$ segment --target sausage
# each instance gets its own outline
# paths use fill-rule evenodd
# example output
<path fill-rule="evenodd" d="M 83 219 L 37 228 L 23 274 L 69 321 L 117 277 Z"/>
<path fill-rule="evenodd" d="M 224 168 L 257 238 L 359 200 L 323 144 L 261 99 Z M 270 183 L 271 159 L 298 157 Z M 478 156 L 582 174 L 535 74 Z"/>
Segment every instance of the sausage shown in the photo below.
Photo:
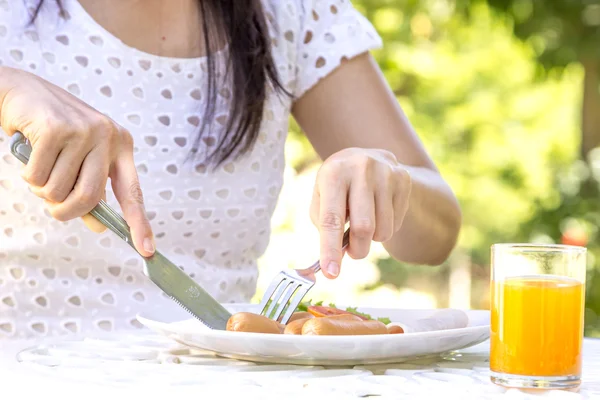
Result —
<path fill-rule="evenodd" d="M 395 325 L 389 325 L 391 326 L 387 326 L 388 333 L 391 334 L 402 334 L 404 333 L 404 329 L 402 327 Z"/>
<path fill-rule="evenodd" d="M 306 321 L 302 328 L 302 335 L 365 335 L 388 334 L 387 326 L 378 320 L 361 320 L 351 319 L 345 316 L 341 316 L 316 318 Z"/>
<path fill-rule="evenodd" d="M 247 312 L 241 312 L 232 315 L 229 319 L 226 326 L 227 331 L 248 332 L 261 333 L 280 334 L 284 331 L 284 326 L 278 322 L 261 315 Z"/>
<path fill-rule="evenodd" d="M 308 312 L 294 312 L 288 322 L 289 325 L 289 323 L 299 319 L 307 319 L 314 318 L 314 316 Z"/>
<path fill-rule="evenodd" d="M 308 312 L 294 312 L 288 321 L 288 324 L 296 320 L 301 319 L 309 318 L 313 318 L 314 316 Z M 278 321 L 281 322 L 282 317 L 280 317 Z"/>
<path fill-rule="evenodd" d="M 284 332 L 284 334 L 301 335 L 302 333 L 302 328 L 303 326 L 306 322 L 307 321 L 311 319 L 310 317 L 306 318 L 300 318 L 288 323 L 285 327 Z"/>
<path fill-rule="evenodd" d="M 366 317 L 347 311 L 339 309 L 333 307 L 321 306 L 309 306 L 307 308 L 308 312 L 316 317 L 327 317 L 337 315 L 354 315 L 359 316 L 363 320 L 369 320 Z"/>
<path fill-rule="evenodd" d="M 314 318 L 311 314 L 309 317 L 305 318 L 298 319 L 287 324 L 284 331 L 284 334 L 288 334 L 301 335 L 302 333 L 302 329 L 305 323 L 309 320 Z M 338 315 L 333 315 L 326 317 L 321 317 L 321 318 L 346 320 L 363 321 L 359 316 L 351 314 L 340 314 Z"/>
<path fill-rule="evenodd" d="M 360 316 L 353 314 L 340 314 L 336 315 L 332 315 L 322 318 L 333 319 L 341 320 L 360 321 L 364 321 L 364 319 Z"/>

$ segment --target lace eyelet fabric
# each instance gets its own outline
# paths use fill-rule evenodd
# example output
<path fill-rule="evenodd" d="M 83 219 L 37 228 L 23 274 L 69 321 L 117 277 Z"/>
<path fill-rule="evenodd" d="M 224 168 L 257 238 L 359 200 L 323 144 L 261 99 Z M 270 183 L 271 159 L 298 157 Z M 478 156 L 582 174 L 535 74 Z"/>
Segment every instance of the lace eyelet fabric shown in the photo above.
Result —
<path fill-rule="evenodd" d="M 217 110 L 211 129 L 195 148 L 194 140 L 206 105 L 206 60 L 170 58 L 142 52 L 126 45 L 100 26 L 76 0 L 63 0 L 67 18 L 61 19 L 52 1 L 47 1 L 34 25 L 28 25 L 31 3 L 0 0 L 0 65 L 26 70 L 60 87 L 105 114 L 130 131 L 134 138 L 134 155 L 149 219 L 156 237 L 157 248 L 221 302 L 249 302 L 255 291 L 258 272 L 257 261 L 269 244 L 270 222 L 283 182 L 284 150 L 292 101 L 272 93 L 267 100 L 259 138 L 251 151 L 235 161 L 227 162 L 213 172 L 200 157 L 216 145 L 228 115 L 231 84 L 224 80 L 219 81 Z M 80 220 L 61 222 L 51 219 L 41 200 L 32 194 L 20 176 L 21 164 L 9 152 L 7 135 L 0 131 L 0 339 L 30 337 L 141 328 L 135 317 L 140 310 L 171 301 L 144 275 L 140 257 L 109 231 L 99 234 L 88 231 Z M 341 61 L 382 45 L 373 27 L 355 10 L 349 0 L 263 0 L 272 42 L 272 52 L 283 84 L 298 98 L 339 66 Z M 216 54 L 217 65 L 224 68 L 227 49 Z M 116 209 L 120 209 L 109 186 L 106 201 Z M 193 147 L 198 157 L 190 160 L 188 156 Z"/>

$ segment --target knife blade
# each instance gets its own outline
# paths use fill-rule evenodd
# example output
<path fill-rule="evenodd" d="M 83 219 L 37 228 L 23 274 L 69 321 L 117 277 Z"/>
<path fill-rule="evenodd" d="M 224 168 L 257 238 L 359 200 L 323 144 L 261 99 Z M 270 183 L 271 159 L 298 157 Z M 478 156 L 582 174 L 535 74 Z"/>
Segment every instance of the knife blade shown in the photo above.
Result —
<path fill-rule="evenodd" d="M 153 256 L 145 259 L 145 273 L 156 285 L 182 307 L 211 329 L 220 330 L 226 330 L 227 323 L 232 314 L 227 310 L 199 285 L 186 274 L 157 250 Z"/>
<path fill-rule="evenodd" d="M 198 284 L 157 250 L 154 255 L 150 257 L 141 256 L 144 262 L 144 272 L 151 281 L 183 308 L 209 328 L 217 330 L 225 330 L 227 322 L 232 315 L 207 292 Z M 129 227 L 124 219 L 105 202 L 102 200 L 90 213 L 109 229 L 127 243 L 137 252 L 132 239 Z M 11 153 L 24 164 L 28 163 L 32 148 L 30 144 L 21 132 L 17 132 L 11 138 L 10 145 Z"/>

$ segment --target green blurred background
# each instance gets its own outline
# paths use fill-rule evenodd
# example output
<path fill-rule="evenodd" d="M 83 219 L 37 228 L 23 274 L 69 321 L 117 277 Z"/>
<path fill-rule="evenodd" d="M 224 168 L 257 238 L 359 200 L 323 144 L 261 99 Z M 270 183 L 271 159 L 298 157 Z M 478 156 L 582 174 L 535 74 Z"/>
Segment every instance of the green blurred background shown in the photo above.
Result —
<path fill-rule="evenodd" d="M 344 260 L 343 276 L 333 282 L 319 282 L 314 298 L 365 305 L 412 307 L 454 307 L 489 308 L 489 247 L 496 242 L 536 242 L 576 244 L 588 247 L 586 318 L 586 336 L 600 336 L 600 267 L 596 261 L 600 254 L 597 237 L 600 218 L 599 180 L 600 176 L 600 5 L 596 0 L 488 0 L 474 1 L 452 0 L 353 0 L 354 5 L 374 24 L 384 41 L 384 48 L 374 53 L 399 101 L 437 164 L 454 189 L 462 205 L 464 221 L 459 243 L 449 260 L 440 267 L 405 265 L 390 259 L 382 249 L 375 246 L 367 261 Z M 318 256 L 318 235 L 308 219 L 308 207 L 315 172 L 320 162 L 298 128 L 293 124 L 287 147 L 286 185 L 273 224 L 273 239 L 262 261 L 257 299 L 274 272 L 282 268 L 282 263 L 295 267 L 306 267 Z"/>

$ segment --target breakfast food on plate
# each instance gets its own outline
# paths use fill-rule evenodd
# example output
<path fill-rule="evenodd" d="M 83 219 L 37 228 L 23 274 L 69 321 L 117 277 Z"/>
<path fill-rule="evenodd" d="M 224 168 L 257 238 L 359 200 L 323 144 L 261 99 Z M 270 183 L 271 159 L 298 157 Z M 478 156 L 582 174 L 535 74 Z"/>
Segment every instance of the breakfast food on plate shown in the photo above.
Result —
<path fill-rule="evenodd" d="M 351 316 L 340 315 L 334 316 L 311 319 L 305 322 L 302 328 L 302 335 L 364 335 L 387 334 L 388 332 L 386 325 L 379 321 L 375 320 L 364 320 L 357 316 Z"/>
<path fill-rule="evenodd" d="M 405 333 L 403 328 L 401 326 L 395 325 L 388 325 L 387 328 L 389 334 L 400 334 Z"/>
<path fill-rule="evenodd" d="M 284 334 L 287 334 L 298 335 L 302 334 L 302 330 L 305 323 L 312 318 L 301 318 L 290 322 L 287 324 L 284 330 Z"/>
<path fill-rule="evenodd" d="M 226 326 L 227 331 L 263 333 L 281 334 L 286 326 L 278 322 L 261 315 L 247 312 L 241 312 L 232 315 L 229 319 Z"/>
<path fill-rule="evenodd" d="M 305 311 L 301 311 L 299 312 L 294 312 L 288 322 L 289 325 L 289 323 L 299 319 L 311 318 L 315 317 L 310 313 Z M 280 317 L 279 321 L 282 321 L 280 319 L 284 316 Z"/>
<path fill-rule="evenodd" d="M 332 305 L 328 307 L 319 303 L 312 305 L 308 302 L 300 305 L 285 326 L 278 322 L 261 315 L 247 312 L 242 312 L 232 315 L 227 324 L 227 331 L 299 335 L 372 335 L 377 334 L 400 333 L 398 327 L 388 328 L 389 319 L 385 318 L 373 319 L 369 315 L 357 312 L 356 309 L 349 308 L 345 310 L 339 309 Z"/>
<path fill-rule="evenodd" d="M 307 312 L 316 317 L 326 317 L 340 315 L 353 315 L 357 317 L 362 320 L 368 320 L 369 318 L 359 314 L 344 310 L 338 309 L 334 307 L 318 306 L 307 306 Z"/>
<path fill-rule="evenodd" d="M 424 317 L 416 319 L 409 317 L 400 321 L 391 322 L 389 318 L 374 318 L 367 314 L 360 312 L 355 308 L 338 309 L 335 305 L 323 306 L 321 302 L 313 304 L 310 302 L 299 305 L 286 325 L 257 314 L 246 312 L 234 314 L 227 323 L 227 331 L 299 335 L 364 335 L 387 334 L 404 334 L 465 328 L 469 325 L 469 317 L 464 311 L 453 309 L 439 309 Z"/>
<path fill-rule="evenodd" d="M 344 310 L 337 308 L 334 304 L 330 303 L 328 307 L 323 305 L 322 301 L 313 304 L 309 301 L 305 303 L 302 303 L 297 307 L 297 311 L 306 311 L 316 316 L 322 316 L 338 314 L 344 313 L 345 314 L 352 314 L 361 317 L 366 320 L 375 319 L 380 321 L 387 325 L 387 324 L 392 323 L 390 319 L 385 317 L 381 318 L 372 318 L 370 315 L 363 313 L 357 311 L 357 308 L 349 307 Z"/>
<path fill-rule="evenodd" d="M 325 317 L 313 317 L 311 314 L 311 318 L 301 318 L 287 324 L 283 334 L 293 334 L 297 335 L 306 334 L 316 334 L 311 332 L 315 329 L 310 331 L 310 333 L 304 333 L 304 327 L 309 320 L 316 320 L 335 319 L 356 320 L 360 321 L 364 320 L 360 317 L 349 313 L 345 314 L 333 315 Z M 317 332 L 323 331 L 319 327 L 316 331 Z"/>

